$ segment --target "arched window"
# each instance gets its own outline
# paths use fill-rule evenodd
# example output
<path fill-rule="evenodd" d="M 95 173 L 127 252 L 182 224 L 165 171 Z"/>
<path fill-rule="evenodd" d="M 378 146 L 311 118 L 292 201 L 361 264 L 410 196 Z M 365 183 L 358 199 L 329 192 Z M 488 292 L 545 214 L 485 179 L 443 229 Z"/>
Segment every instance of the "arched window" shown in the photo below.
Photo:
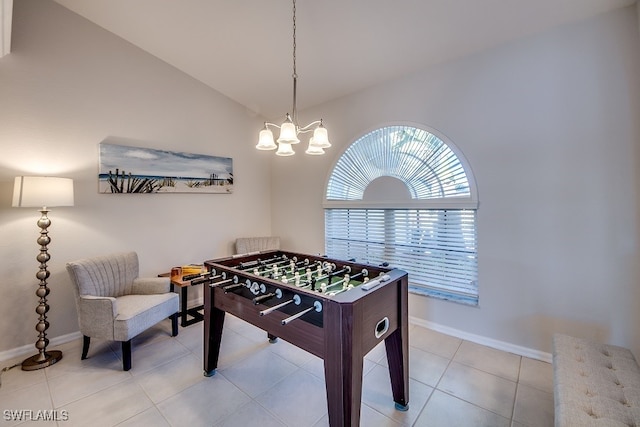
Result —
<path fill-rule="evenodd" d="M 355 259 L 359 262 L 375 264 L 385 263 L 409 272 L 410 291 L 417 293 L 474 305 L 478 304 L 476 214 L 478 206 L 477 192 L 471 170 L 461 153 L 449 142 L 429 131 L 409 126 L 387 126 L 373 131 L 356 140 L 339 158 L 328 180 L 324 204 L 325 212 L 325 242 L 327 255 L 334 258 Z"/>

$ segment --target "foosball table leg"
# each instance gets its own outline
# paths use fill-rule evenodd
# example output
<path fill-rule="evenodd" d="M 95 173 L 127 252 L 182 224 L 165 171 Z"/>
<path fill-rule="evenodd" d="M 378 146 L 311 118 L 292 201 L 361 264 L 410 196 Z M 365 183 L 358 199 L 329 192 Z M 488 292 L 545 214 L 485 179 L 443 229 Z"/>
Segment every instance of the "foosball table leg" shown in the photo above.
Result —
<path fill-rule="evenodd" d="M 278 339 L 278 337 L 269 333 L 268 334 L 268 339 L 271 344 L 276 343 Z"/>
<path fill-rule="evenodd" d="M 332 321 L 325 323 L 325 348 L 324 367 L 329 420 L 330 427 L 346 427 L 359 426 L 362 391 L 363 369 L 363 356 L 360 339 L 353 339 L 363 331 L 358 321 L 351 322 L 347 319 L 358 318 L 352 306 L 341 307 L 337 304 L 327 307 L 326 317 Z"/>
<path fill-rule="evenodd" d="M 397 410 L 404 411 L 408 411 L 409 391 L 409 356 L 408 315 L 408 281 L 406 276 L 399 282 L 398 297 L 398 302 L 399 324 L 396 330 L 384 339 L 391 383 L 393 399 Z"/>
<path fill-rule="evenodd" d="M 331 427 L 343 427 L 358 426 L 360 417 L 362 389 L 363 365 L 363 360 L 360 356 L 349 360 L 324 360 L 326 389 L 328 407 L 329 423 Z"/>
<path fill-rule="evenodd" d="M 403 340 L 402 329 L 397 329 L 385 339 L 385 346 L 391 383 L 393 399 L 397 410 L 404 411 L 408 410 L 408 349 L 406 343 L 406 339 Z"/>
<path fill-rule="evenodd" d="M 214 375 L 216 370 L 220 351 L 220 347 L 224 322 L 225 312 L 214 307 L 211 307 L 208 311 L 210 314 L 210 318 L 208 322 L 205 322 L 204 333 L 204 354 L 205 358 L 204 363 L 204 376 L 208 377 Z M 205 304 L 207 302 L 205 298 Z"/>

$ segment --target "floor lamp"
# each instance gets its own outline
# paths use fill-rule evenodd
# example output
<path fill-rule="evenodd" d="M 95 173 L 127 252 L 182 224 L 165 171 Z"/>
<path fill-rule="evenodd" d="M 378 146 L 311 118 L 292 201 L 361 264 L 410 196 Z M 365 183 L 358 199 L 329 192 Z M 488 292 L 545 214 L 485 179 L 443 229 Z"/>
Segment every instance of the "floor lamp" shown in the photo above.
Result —
<path fill-rule="evenodd" d="M 40 263 L 36 278 L 41 281 L 35 295 L 39 297 L 39 303 L 35 311 L 40 316 L 35 329 L 39 334 L 35 346 L 39 353 L 22 361 L 22 369 L 27 371 L 41 369 L 52 365 L 62 359 L 62 351 L 47 351 L 48 340 L 45 333 L 50 324 L 47 320 L 47 313 L 49 309 L 47 302 L 47 297 L 50 291 L 46 284 L 50 273 L 47 269 L 47 263 L 50 259 L 47 247 L 51 240 L 47 233 L 51 222 L 47 215 L 49 207 L 60 206 L 73 206 L 74 201 L 73 188 L 73 180 L 68 178 L 50 177 L 20 176 L 15 178 L 12 207 L 35 207 L 40 208 L 41 216 L 37 223 L 41 230 L 37 242 L 40 246 L 40 252 L 35 259 Z"/>

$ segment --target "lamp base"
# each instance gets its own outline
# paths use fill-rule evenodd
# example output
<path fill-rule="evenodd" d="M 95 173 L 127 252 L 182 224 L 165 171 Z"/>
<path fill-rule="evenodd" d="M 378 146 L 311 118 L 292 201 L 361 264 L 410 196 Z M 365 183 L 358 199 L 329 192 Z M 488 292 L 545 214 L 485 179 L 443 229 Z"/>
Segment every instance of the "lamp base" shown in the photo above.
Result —
<path fill-rule="evenodd" d="M 52 351 L 46 351 L 44 360 L 40 360 L 42 355 L 38 354 L 28 358 L 22 362 L 22 370 L 31 371 L 40 369 L 45 368 L 52 365 L 56 363 L 62 359 L 62 352 L 57 350 Z"/>

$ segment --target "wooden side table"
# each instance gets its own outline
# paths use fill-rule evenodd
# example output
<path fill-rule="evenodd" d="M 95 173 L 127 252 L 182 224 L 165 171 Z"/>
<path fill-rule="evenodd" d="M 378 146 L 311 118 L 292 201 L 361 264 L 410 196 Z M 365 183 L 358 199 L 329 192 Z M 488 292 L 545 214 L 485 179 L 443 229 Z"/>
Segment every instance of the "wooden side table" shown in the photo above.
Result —
<path fill-rule="evenodd" d="M 180 312 L 178 313 L 180 317 L 181 326 L 185 327 L 204 320 L 204 316 L 202 312 L 204 309 L 204 305 L 200 305 L 192 307 L 187 307 L 188 292 L 188 288 L 191 287 L 194 281 L 190 280 L 184 281 L 182 275 L 178 276 L 171 276 L 171 273 L 163 273 L 158 276 L 161 277 L 171 277 L 170 286 L 170 292 L 176 292 L 176 287 L 180 288 Z M 204 283 L 201 281 L 195 281 L 196 285 Z"/>

